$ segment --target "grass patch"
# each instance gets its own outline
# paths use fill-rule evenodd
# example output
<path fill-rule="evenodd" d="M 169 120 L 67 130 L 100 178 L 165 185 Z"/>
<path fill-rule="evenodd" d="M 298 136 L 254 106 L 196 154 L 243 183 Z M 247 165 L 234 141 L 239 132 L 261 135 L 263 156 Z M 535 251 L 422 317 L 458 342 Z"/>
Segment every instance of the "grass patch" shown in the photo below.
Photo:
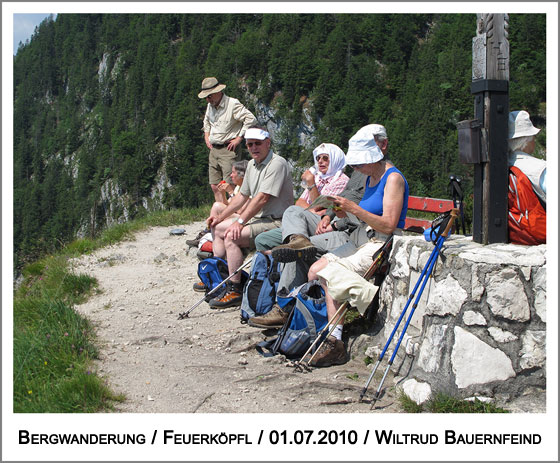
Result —
<path fill-rule="evenodd" d="M 458 399 L 443 393 L 438 393 L 424 404 L 419 405 L 401 390 L 398 399 L 404 411 L 408 413 L 420 413 L 424 411 L 432 413 L 510 413 L 506 410 L 498 407 L 491 402 L 483 402 L 476 398 L 472 401 Z"/>
<path fill-rule="evenodd" d="M 398 397 L 399 402 L 401 406 L 406 413 L 421 413 L 423 410 L 423 406 L 418 404 L 408 396 L 401 390 Z"/>
<path fill-rule="evenodd" d="M 114 226 L 106 230 L 95 239 L 85 238 L 74 241 L 54 255 L 46 256 L 26 266 L 22 271 L 23 281 L 14 292 L 13 365 L 14 413 L 51 413 L 94 412 L 113 409 L 115 402 L 124 400 L 124 396 L 113 393 L 107 385 L 105 380 L 96 373 L 93 362 L 98 356 L 95 334 L 89 321 L 78 314 L 74 309 L 75 305 L 83 302 L 97 290 L 98 282 L 88 275 L 73 273 L 69 268 L 69 259 L 127 239 L 133 239 L 134 233 L 151 226 L 169 226 L 202 220 L 208 216 L 210 207 L 206 206 L 197 209 L 155 212 L 128 223 Z"/>
<path fill-rule="evenodd" d="M 432 413 L 509 413 L 508 411 L 496 406 L 491 402 L 483 402 L 476 398 L 472 401 L 468 401 L 455 398 L 442 393 L 438 393 L 433 398 L 428 401 L 427 406 L 428 411 Z"/>

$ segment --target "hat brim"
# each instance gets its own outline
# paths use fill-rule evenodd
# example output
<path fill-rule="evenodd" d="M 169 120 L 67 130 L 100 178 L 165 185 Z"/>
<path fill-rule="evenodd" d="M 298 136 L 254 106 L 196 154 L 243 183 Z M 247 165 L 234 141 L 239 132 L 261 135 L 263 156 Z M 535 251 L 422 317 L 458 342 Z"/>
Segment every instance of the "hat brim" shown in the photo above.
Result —
<path fill-rule="evenodd" d="M 377 152 L 374 152 L 366 150 L 349 150 L 346 156 L 346 164 L 351 165 L 368 164 L 372 164 L 378 162 L 383 159 L 383 155 L 381 151 Z"/>
<path fill-rule="evenodd" d="M 217 93 L 223 90 L 227 86 L 224 84 L 219 84 L 219 85 L 211 89 L 206 90 L 202 90 L 198 95 L 199 98 L 205 98 L 210 95 L 214 93 Z"/>
<path fill-rule="evenodd" d="M 537 128 L 533 126 L 532 128 L 528 128 L 524 130 L 520 130 L 512 134 L 513 135 L 508 138 L 512 139 L 524 137 L 534 136 L 538 134 L 539 133 L 541 129 Z"/>

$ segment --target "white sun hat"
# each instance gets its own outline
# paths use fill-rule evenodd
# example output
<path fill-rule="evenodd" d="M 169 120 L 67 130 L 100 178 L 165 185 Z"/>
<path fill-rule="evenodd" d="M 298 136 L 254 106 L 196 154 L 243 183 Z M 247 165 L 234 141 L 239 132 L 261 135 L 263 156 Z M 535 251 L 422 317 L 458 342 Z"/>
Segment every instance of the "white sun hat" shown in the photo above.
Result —
<path fill-rule="evenodd" d="M 522 110 L 518 111 L 513 111 L 509 113 L 508 130 L 508 139 L 511 139 L 523 137 L 533 136 L 539 133 L 540 129 L 534 127 L 530 119 L 529 112 Z"/>
<path fill-rule="evenodd" d="M 386 128 L 377 124 L 371 124 L 361 128 L 353 135 L 349 141 L 349 148 L 346 157 L 346 163 L 349 165 L 370 164 L 375 163 L 383 159 L 384 156 L 377 144 L 374 137 L 380 135 L 386 138 Z"/>

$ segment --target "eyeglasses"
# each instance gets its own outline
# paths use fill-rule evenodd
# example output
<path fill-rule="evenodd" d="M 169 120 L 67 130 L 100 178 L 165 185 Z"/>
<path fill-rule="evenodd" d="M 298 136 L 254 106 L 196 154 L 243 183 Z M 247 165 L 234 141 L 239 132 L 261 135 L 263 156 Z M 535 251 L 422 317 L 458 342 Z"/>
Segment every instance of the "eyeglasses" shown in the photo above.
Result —
<path fill-rule="evenodd" d="M 247 142 L 246 145 L 248 148 L 251 148 L 253 145 L 258 146 L 262 145 L 263 142 L 261 141 L 257 141 L 253 142 Z"/>
<path fill-rule="evenodd" d="M 325 154 L 321 154 L 315 157 L 316 161 L 318 162 L 322 160 L 327 161 L 329 161 L 329 155 Z"/>
<path fill-rule="evenodd" d="M 357 165 L 352 165 L 350 166 L 354 169 L 358 169 L 362 168 L 366 166 L 366 164 L 355 164 Z"/>

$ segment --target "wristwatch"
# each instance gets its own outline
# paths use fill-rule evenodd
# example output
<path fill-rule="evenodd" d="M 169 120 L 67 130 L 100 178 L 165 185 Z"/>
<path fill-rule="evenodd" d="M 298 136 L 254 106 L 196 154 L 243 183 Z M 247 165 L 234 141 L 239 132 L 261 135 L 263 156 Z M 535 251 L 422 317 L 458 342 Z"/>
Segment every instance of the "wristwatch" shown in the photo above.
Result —
<path fill-rule="evenodd" d="M 317 185 L 314 184 L 310 186 L 305 187 L 307 188 L 306 189 L 310 191 L 311 190 Z"/>
<path fill-rule="evenodd" d="M 238 217 L 237 220 L 237 222 L 243 225 L 244 224 L 244 220 L 240 217 Z"/>

